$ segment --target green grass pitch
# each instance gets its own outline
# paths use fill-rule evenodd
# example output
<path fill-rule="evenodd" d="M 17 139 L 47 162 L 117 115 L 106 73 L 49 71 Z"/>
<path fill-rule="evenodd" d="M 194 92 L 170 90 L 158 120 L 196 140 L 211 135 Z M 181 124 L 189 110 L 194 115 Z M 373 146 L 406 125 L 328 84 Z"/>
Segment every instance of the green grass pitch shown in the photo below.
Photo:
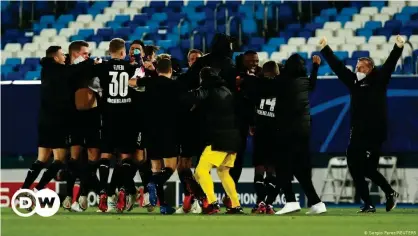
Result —
<path fill-rule="evenodd" d="M 10 208 L 3 208 L 1 214 L 1 236 L 108 236 L 125 235 L 152 236 L 245 236 L 257 236 L 272 235 L 276 236 L 293 235 L 310 235 L 331 236 L 345 235 L 349 236 L 374 235 L 418 235 L 418 209 L 397 209 L 387 214 L 384 209 L 378 207 L 378 212 L 374 214 L 355 214 L 358 209 L 350 208 L 330 208 L 326 214 L 314 216 L 305 216 L 306 208 L 300 212 L 285 216 L 265 215 L 225 215 L 221 214 L 212 216 L 196 215 L 177 215 L 165 216 L 154 213 L 150 214 L 143 209 L 137 208 L 130 212 L 121 214 L 113 213 L 107 214 L 94 212 L 96 209 L 91 208 L 85 213 L 74 213 L 61 211 L 52 217 L 46 218 L 35 215 L 28 218 L 22 218 L 14 214 Z M 245 210 L 250 213 L 250 208 Z"/>

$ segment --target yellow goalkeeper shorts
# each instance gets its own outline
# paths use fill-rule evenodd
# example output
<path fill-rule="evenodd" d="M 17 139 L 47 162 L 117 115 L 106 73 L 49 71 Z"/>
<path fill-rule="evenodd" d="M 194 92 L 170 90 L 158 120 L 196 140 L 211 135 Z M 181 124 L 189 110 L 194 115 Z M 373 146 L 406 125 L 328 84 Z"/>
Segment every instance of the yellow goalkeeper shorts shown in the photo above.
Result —
<path fill-rule="evenodd" d="M 210 145 L 205 148 L 200 158 L 200 161 L 204 161 L 209 163 L 217 167 L 222 166 L 230 167 L 230 168 L 234 167 L 234 163 L 236 158 L 236 153 L 230 153 L 218 151 L 213 151 Z"/>

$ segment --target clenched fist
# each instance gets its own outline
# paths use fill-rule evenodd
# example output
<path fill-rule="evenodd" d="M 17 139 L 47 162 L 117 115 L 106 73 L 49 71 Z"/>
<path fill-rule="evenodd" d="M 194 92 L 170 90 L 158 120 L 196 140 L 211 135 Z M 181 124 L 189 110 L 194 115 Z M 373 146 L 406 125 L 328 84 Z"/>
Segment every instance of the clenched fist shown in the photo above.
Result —
<path fill-rule="evenodd" d="M 320 65 L 321 63 L 321 59 L 318 55 L 314 55 L 312 58 L 313 63 Z"/>
<path fill-rule="evenodd" d="M 404 46 L 405 42 L 405 40 L 402 36 L 398 35 L 396 37 L 396 42 L 395 42 L 398 47 L 401 48 Z"/>
<path fill-rule="evenodd" d="M 322 50 L 327 44 L 327 38 L 324 36 L 320 39 L 319 44 Z"/>

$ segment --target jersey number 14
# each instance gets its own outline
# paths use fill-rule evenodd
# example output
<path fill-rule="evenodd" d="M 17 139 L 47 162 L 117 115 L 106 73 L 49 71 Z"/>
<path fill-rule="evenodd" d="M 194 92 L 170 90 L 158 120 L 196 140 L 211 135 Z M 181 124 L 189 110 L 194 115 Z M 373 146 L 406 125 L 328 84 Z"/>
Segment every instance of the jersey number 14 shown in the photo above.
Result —
<path fill-rule="evenodd" d="M 262 110 L 264 110 L 264 106 L 267 105 L 269 106 L 270 110 L 270 111 L 274 111 L 274 110 L 276 103 L 276 98 L 271 98 L 273 99 L 261 99 L 260 108 Z"/>
<path fill-rule="evenodd" d="M 112 78 L 111 82 L 109 85 L 109 94 L 114 97 L 117 96 L 123 97 L 127 96 L 128 92 L 128 88 L 129 74 L 126 72 L 120 72 L 120 73 L 116 71 L 110 71 L 109 74 Z"/>

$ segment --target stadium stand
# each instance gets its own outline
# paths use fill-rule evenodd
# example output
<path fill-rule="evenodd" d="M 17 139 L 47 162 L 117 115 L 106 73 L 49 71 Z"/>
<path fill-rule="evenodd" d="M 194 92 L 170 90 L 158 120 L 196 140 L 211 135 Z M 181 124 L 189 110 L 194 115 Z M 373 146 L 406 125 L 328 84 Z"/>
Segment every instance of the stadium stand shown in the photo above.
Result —
<path fill-rule="evenodd" d="M 315 14 L 308 20 L 297 20 L 297 7 L 295 2 L 227 1 L 191 1 L 187 2 L 179 1 L 81 1 L 73 2 L 63 10 L 55 11 L 56 17 L 51 2 L 23 2 L 1 1 L 2 19 L 2 35 L 1 50 L 2 64 L 1 77 L 6 80 L 19 79 L 39 79 L 40 68 L 38 63 L 48 45 L 57 44 L 66 49 L 72 40 L 85 40 L 89 42 L 92 56 L 107 57 L 107 43 L 116 36 L 129 41 L 142 38 L 147 44 L 155 44 L 161 48 L 159 53 L 165 52 L 182 61 L 184 66 L 187 52 L 191 47 L 207 51 L 215 32 L 225 32 L 234 35 L 241 35 L 237 51 L 254 50 L 259 52 L 260 63 L 270 60 L 282 61 L 294 53 L 300 53 L 305 58 L 309 58 L 318 51 L 317 44 L 320 36 L 327 36 L 331 47 L 351 70 L 355 65 L 355 59 L 368 53 L 375 61 L 376 65 L 380 65 L 385 59 L 393 46 L 393 36 L 401 33 L 409 42 L 398 64 L 396 74 L 416 74 L 418 47 L 418 3 L 413 1 L 387 2 L 381 1 L 359 2 L 348 2 L 342 7 L 333 7 L 326 2 L 317 5 L 324 8 L 315 10 Z M 34 22 L 27 30 L 19 21 L 18 14 L 19 4 L 23 4 L 23 14 L 35 9 Z M 319 70 L 319 75 L 329 75 L 333 73 L 324 60 Z"/>

